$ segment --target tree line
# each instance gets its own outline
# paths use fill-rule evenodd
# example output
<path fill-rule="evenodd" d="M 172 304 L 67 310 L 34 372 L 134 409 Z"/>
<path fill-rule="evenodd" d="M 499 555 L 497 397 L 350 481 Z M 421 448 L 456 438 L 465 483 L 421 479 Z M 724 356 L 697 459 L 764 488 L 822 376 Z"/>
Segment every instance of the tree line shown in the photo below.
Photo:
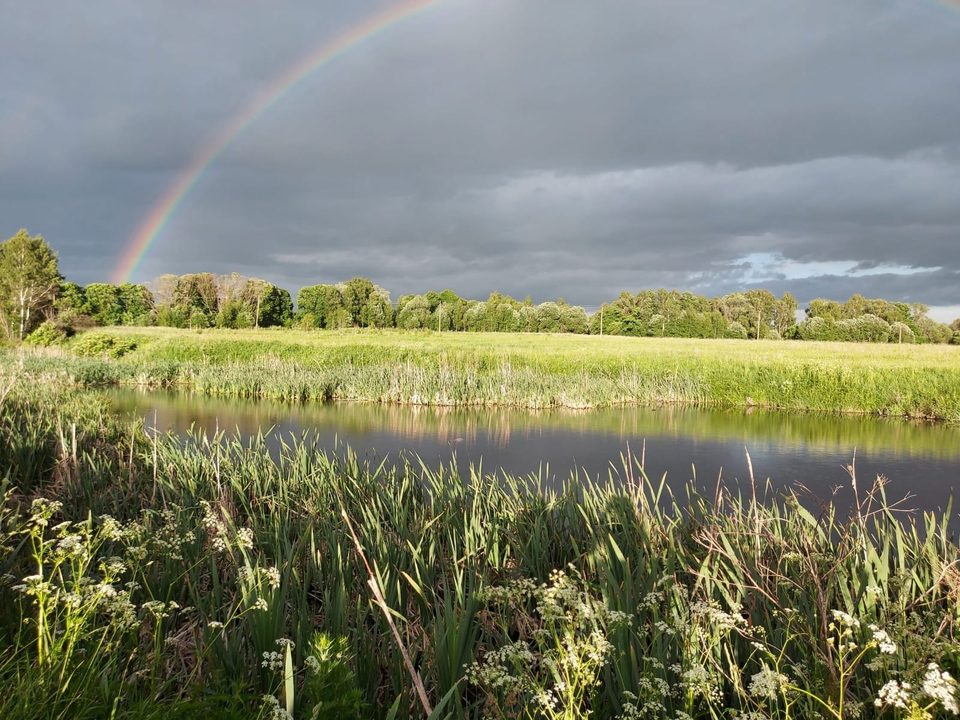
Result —
<path fill-rule="evenodd" d="M 561 299 L 537 304 L 493 291 L 486 300 L 465 299 L 449 289 L 401 296 L 394 305 L 388 291 L 362 276 L 338 284 L 319 284 L 300 288 L 294 305 L 290 292 L 265 280 L 236 274 L 197 273 L 161 276 L 149 284 L 122 284 L 94 283 L 84 286 L 68 281 L 59 273 L 56 255 L 43 238 L 21 230 L 0 245 L 0 328 L 7 339 L 48 345 L 86 327 L 115 325 L 164 326 L 183 328 L 222 328 L 297 327 L 302 329 L 383 328 L 478 332 L 536 332 L 706 338 L 779 339 L 960 344 L 960 318 L 948 326 L 928 318 L 926 306 L 853 295 L 846 303 L 818 298 L 810 303 L 798 323 L 798 303 L 788 292 L 779 298 L 767 290 L 755 289 L 714 298 L 675 290 L 644 290 L 634 294 L 624 292 L 592 313 Z"/>

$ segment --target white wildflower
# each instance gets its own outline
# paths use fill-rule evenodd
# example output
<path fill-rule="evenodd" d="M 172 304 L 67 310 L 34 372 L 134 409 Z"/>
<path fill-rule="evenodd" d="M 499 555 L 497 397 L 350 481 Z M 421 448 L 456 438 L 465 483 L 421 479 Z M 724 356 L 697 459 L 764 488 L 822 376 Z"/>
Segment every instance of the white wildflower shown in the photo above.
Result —
<path fill-rule="evenodd" d="M 900 683 L 895 680 L 891 680 L 879 689 L 878 695 L 874 702 L 876 707 L 890 706 L 901 709 L 908 709 L 911 701 L 911 696 L 910 692 L 913 687 L 908 683 Z"/>
<path fill-rule="evenodd" d="M 267 579 L 268 585 L 273 589 L 279 588 L 281 580 L 280 572 L 275 566 L 271 566 L 265 569 L 264 573 Z"/>
<path fill-rule="evenodd" d="M 762 670 L 752 676 L 749 685 L 749 691 L 751 695 L 768 699 L 776 699 L 777 696 L 788 682 L 788 678 L 784 675 L 775 671 L 764 664 Z"/>
<path fill-rule="evenodd" d="M 553 711 L 557 709 L 559 705 L 559 703 L 554 693 L 549 690 L 539 690 L 534 695 L 534 702 L 536 703 L 548 711 Z"/>
<path fill-rule="evenodd" d="M 101 523 L 101 532 L 103 536 L 110 540 L 120 540 L 123 536 L 123 529 L 121 524 L 116 519 L 109 515 L 101 515 L 99 519 Z"/>
<path fill-rule="evenodd" d="M 254 534 L 252 528 L 240 528 L 237 532 L 237 542 L 240 547 L 248 550 L 253 548 Z"/>
<path fill-rule="evenodd" d="M 835 609 L 831 611 L 836 626 L 845 629 L 856 629 L 860 627 L 860 621 L 844 611 Z"/>
<path fill-rule="evenodd" d="M 262 653 L 262 658 L 261 667 L 271 670 L 278 670 L 282 668 L 284 664 L 284 659 L 281 653 L 273 651 L 266 651 Z"/>
<path fill-rule="evenodd" d="M 67 534 L 58 543 L 56 549 L 56 553 L 62 557 L 71 558 L 83 559 L 87 557 L 87 549 L 82 536 L 78 534 Z"/>
<path fill-rule="evenodd" d="M 940 702 L 944 709 L 955 714 L 960 714 L 956 697 L 957 691 L 957 682 L 948 672 L 942 671 L 936 663 L 930 663 L 924 678 L 923 685 L 924 692 L 932 698 Z"/>
<path fill-rule="evenodd" d="M 897 646 L 892 640 L 887 632 L 872 624 L 869 627 L 872 633 L 872 640 L 876 645 L 880 652 L 884 654 L 895 654 L 897 650 Z"/>

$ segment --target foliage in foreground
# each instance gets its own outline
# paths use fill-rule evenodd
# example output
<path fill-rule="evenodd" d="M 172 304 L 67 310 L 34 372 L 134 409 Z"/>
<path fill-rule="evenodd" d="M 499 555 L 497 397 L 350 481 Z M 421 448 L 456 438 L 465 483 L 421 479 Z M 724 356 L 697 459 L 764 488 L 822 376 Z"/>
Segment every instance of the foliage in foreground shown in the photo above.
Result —
<path fill-rule="evenodd" d="M 902 516 L 885 502 L 882 486 L 868 493 L 853 484 L 855 511 L 848 520 L 829 506 L 813 511 L 792 496 L 780 499 L 686 486 L 676 498 L 665 483 L 647 481 L 634 460 L 610 482 L 576 481 L 553 490 L 532 479 L 477 477 L 407 465 L 372 467 L 319 453 L 309 443 L 157 438 L 114 425 L 94 398 L 20 377 L 0 385 L 0 474 L 6 487 L 0 520 L 0 640 L 0 715 L 11 718 L 178 717 L 409 717 L 502 718 L 923 718 L 955 715 L 960 664 L 958 548 L 947 533 L 951 513 Z"/>

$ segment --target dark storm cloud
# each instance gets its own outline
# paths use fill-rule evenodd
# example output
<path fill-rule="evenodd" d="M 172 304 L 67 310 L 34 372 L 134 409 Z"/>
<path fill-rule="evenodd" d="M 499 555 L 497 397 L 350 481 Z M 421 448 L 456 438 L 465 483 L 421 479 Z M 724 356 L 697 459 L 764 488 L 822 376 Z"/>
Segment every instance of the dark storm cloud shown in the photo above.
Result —
<path fill-rule="evenodd" d="M 622 289 L 672 285 L 712 294 L 755 285 L 793 291 L 801 300 L 856 292 L 943 305 L 960 304 L 960 75 L 957 63 L 960 14 L 931 2 L 814 1 L 530 2 L 446 0 L 349 52 L 288 93 L 221 154 L 171 219 L 138 276 L 203 269 L 253 273 L 290 286 L 367 274 L 396 293 L 446 286 L 477 297 L 496 289 L 539 299 L 557 296 L 593 307 Z M 273 77 L 317 46 L 390 3 L 102 2 L 81 5 L 0 2 L 4 62 L 0 64 L 0 212 L 7 235 L 23 225 L 44 234 L 60 251 L 64 272 L 82 282 L 106 278 L 121 247 L 190 158 Z"/>

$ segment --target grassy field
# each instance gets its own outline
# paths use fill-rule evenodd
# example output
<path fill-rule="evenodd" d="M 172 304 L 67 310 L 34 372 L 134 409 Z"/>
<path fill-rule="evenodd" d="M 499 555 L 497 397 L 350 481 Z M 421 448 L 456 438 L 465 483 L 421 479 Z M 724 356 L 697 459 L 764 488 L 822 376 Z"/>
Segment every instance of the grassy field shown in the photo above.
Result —
<path fill-rule="evenodd" d="M 94 330 L 74 340 L 63 357 L 48 353 L 30 358 L 33 369 L 67 374 L 78 384 L 178 385 L 201 394 L 238 397 L 262 397 L 288 401 L 339 399 L 435 405 L 471 405 L 590 408 L 626 404 L 680 403 L 724 407 L 749 407 L 922 417 L 960 422 L 960 347 L 796 342 L 605 337 L 565 335 L 443 333 L 391 331 L 306 332 L 293 330 L 193 331 L 158 328 L 111 328 Z M 93 333 L 108 345 L 130 343 L 135 348 L 116 361 L 97 358 L 74 359 L 70 354 L 83 348 Z"/>
<path fill-rule="evenodd" d="M 304 331 L 283 329 L 194 331 L 169 328 L 139 328 L 119 327 L 101 328 L 94 332 L 134 338 L 141 347 L 132 357 L 153 360 L 200 361 L 223 363 L 269 358 L 316 363 L 339 351 L 358 358 L 410 358 L 470 355 L 504 357 L 546 367 L 627 365 L 645 360 L 754 362 L 763 364 L 810 363 L 828 367 L 915 369 L 926 368 L 957 370 L 960 365 L 960 347 L 945 345 L 916 345 L 653 338 L 522 333 L 446 333 L 394 330 Z"/>
<path fill-rule="evenodd" d="M 960 665 L 960 553 L 949 531 L 951 513 L 905 516 L 885 503 L 881 488 L 851 487 L 857 510 L 851 518 L 806 510 L 791 496 L 697 495 L 692 487 L 676 499 L 629 461 L 621 478 L 548 489 L 514 478 L 459 477 L 453 469 L 379 468 L 333 458 L 294 441 L 272 456 L 262 438 L 247 443 L 154 437 L 118 422 L 94 394 L 11 364 L 0 368 L 0 717 L 15 720 L 251 718 L 579 719 L 690 718 L 694 720 L 948 717 L 955 706 Z"/>

